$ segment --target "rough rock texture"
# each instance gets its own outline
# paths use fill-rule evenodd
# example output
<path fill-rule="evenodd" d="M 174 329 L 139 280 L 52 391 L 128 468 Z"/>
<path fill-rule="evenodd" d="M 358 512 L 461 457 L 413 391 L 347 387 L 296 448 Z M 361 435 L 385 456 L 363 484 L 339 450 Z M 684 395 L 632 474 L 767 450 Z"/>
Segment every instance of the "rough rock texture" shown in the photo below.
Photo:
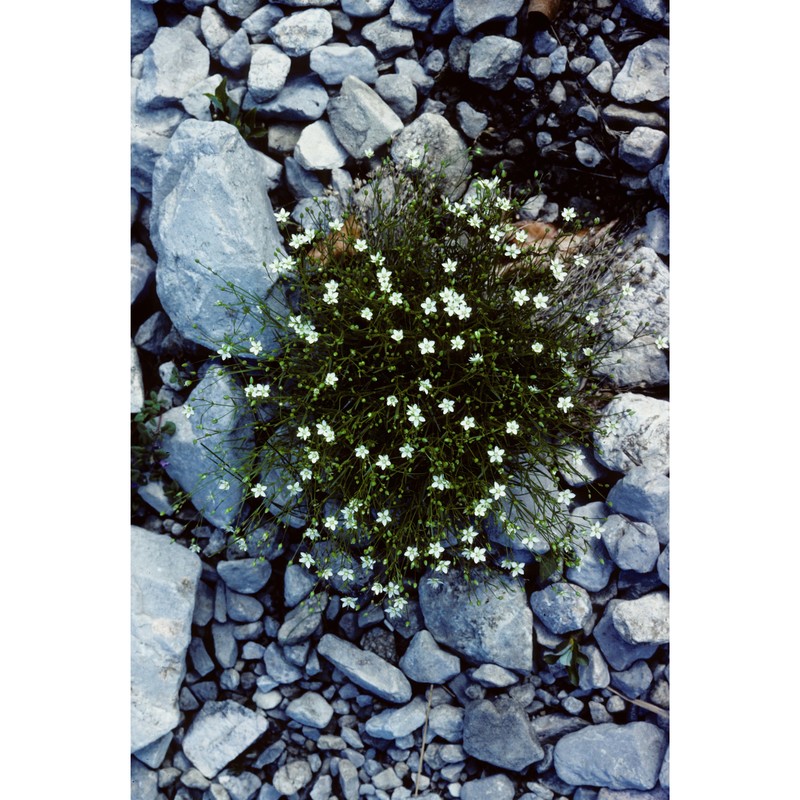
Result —
<path fill-rule="evenodd" d="M 131 525 L 131 753 L 142 749 L 172 730 L 179 723 L 178 695 L 185 673 L 185 655 L 191 639 L 191 625 L 197 587 L 201 571 L 201 563 L 198 556 L 165 536 Z"/>
<path fill-rule="evenodd" d="M 421 697 L 417 696 L 408 705 L 395 709 L 388 709 L 370 718 L 366 723 L 365 729 L 368 734 L 377 738 L 390 739 L 397 739 L 409 735 L 424 725 L 426 714 L 426 703 Z"/>
<path fill-rule="evenodd" d="M 298 77 L 289 77 L 283 87 L 276 96 L 264 103 L 256 103 L 250 94 L 246 95 L 242 105 L 243 109 L 257 108 L 265 117 L 295 122 L 312 121 L 319 119 L 323 114 L 328 106 L 329 96 L 323 84 L 316 75 L 306 75 Z"/>
<path fill-rule="evenodd" d="M 616 565 L 621 569 L 645 573 L 649 572 L 654 568 L 660 552 L 657 533 L 652 526 L 642 522 L 631 522 L 621 515 L 615 514 L 610 516 L 603 526 L 603 541 Z"/>
<path fill-rule="evenodd" d="M 492 663 L 515 670 L 528 671 L 532 670 L 532 613 L 527 605 L 525 592 L 521 585 L 508 579 L 493 588 L 482 585 L 470 587 L 460 573 L 453 572 L 441 577 L 442 583 L 436 586 L 428 572 L 419 583 L 419 600 L 426 627 L 437 641 L 462 654 L 467 658 L 478 663 Z"/>
<path fill-rule="evenodd" d="M 315 48 L 327 42 L 333 35 L 332 21 L 330 12 L 324 9 L 310 9 L 294 13 L 281 19 L 273 25 L 269 33 L 270 38 L 288 55 L 294 58 L 305 56 Z"/>
<path fill-rule="evenodd" d="M 506 86 L 513 77 L 517 70 L 523 50 L 522 45 L 517 41 L 504 37 L 491 35 L 478 40 L 470 49 L 468 72 L 469 78 L 473 81 L 494 91 L 498 91 Z"/>
<path fill-rule="evenodd" d="M 459 33 L 466 35 L 482 24 L 492 21 L 505 21 L 513 19 L 518 13 L 523 4 L 523 0 L 496 0 L 490 3 L 485 0 L 453 0 L 454 21 Z"/>
<path fill-rule="evenodd" d="M 375 57 L 369 49 L 362 45 L 354 47 L 340 42 L 317 47 L 310 53 L 310 67 L 322 80 L 327 85 L 340 85 L 349 74 L 368 84 L 374 84 L 378 76 Z"/>
<path fill-rule="evenodd" d="M 667 39 L 659 38 L 650 40 L 631 50 L 622 69 L 615 79 L 610 91 L 615 99 L 628 104 L 635 104 L 647 101 L 657 101 L 669 96 L 669 43 Z"/>
<path fill-rule="evenodd" d="M 645 467 L 634 467 L 619 481 L 614 485 L 608 495 L 607 502 L 614 511 L 636 520 L 642 520 L 655 528 L 660 544 L 669 543 L 669 478 Z"/>
<path fill-rule="evenodd" d="M 592 608 L 590 599 L 586 590 L 581 587 L 563 581 L 552 584 L 537 592 L 533 592 L 530 597 L 531 608 L 552 633 L 562 634 L 581 629 L 591 617 Z"/>
<path fill-rule="evenodd" d="M 439 647 L 430 632 L 426 630 L 421 630 L 414 637 L 399 663 L 401 669 L 407 677 L 420 683 L 433 684 L 445 683 L 460 672 L 460 661 L 458 657 L 443 650 Z"/>
<path fill-rule="evenodd" d="M 669 596 L 665 590 L 645 595 L 637 599 L 619 601 L 611 612 L 611 620 L 617 632 L 628 644 L 637 645 L 663 644 L 669 642 Z"/>
<path fill-rule="evenodd" d="M 250 61 L 247 84 L 251 97 L 258 103 L 266 102 L 276 96 L 284 86 L 291 67 L 291 59 L 279 48 L 273 45 L 264 44 L 253 47 L 253 54 Z"/>
<path fill-rule="evenodd" d="M 339 143 L 329 122 L 319 120 L 310 124 L 302 131 L 294 150 L 294 157 L 301 166 L 308 170 L 329 170 L 343 166 L 349 155 Z"/>
<path fill-rule="evenodd" d="M 658 648 L 658 644 L 632 644 L 621 637 L 613 622 L 614 609 L 623 601 L 619 600 L 610 600 L 607 605 L 603 616 L 594 628 L 592 634 L 609 666 L 616 670 L 625 670 L 637 661 L 650 658 Z"/>

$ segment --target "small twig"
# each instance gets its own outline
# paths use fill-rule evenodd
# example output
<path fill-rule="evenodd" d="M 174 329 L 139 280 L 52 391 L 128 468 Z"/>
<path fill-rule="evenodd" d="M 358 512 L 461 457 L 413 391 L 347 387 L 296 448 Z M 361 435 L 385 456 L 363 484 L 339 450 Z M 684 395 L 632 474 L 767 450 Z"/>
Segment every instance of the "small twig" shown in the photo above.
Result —
<path fill-rule="evenodd" d="M 431 685 L 428 691 L 428 698 L 420 752 L 418 771 L 416 776 L 414 797 L 418 796 L 419 792 L 419 783 L 422 772 L 427 735 L 429 716 L 431 706 L 433 685 Z"/>
<path fill-rule="evenodd" d="M 608 690 L 620 697 L 624 700 L 632 704 L 653 712 L 669 720 L 669 713 L 664 709 L 651 703 L 644 701 L 640 701 L 635 699 L 629 698 L 613 688 L 609 686 Z"/>

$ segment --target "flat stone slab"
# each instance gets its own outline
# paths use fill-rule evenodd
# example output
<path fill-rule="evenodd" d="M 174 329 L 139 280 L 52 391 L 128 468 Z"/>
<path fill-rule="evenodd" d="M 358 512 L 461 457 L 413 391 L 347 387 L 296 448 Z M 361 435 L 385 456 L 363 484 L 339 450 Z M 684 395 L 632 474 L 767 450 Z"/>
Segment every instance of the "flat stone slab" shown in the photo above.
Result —
<path fill-rule="evenodd" d="M 179 723 L 178 694 L 186 671 L 185 656 L 191 640 L 191 626 L 197 588 L 202 566 L 198 556 L 164 535 L 156 534 L 136 526 L 131 526 L 131 753 L 140 750 L 171 731 Z"/>

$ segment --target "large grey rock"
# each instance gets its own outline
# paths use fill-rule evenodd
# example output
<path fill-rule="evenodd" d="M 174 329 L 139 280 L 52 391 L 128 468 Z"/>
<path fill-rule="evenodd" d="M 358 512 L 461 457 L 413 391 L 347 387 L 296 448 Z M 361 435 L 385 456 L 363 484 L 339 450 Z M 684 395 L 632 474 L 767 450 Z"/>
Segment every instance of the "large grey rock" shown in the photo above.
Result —
<path fill-rule="evenodd" d="M 618 150 L 618 156 L 624 162 L 640 172 L 648 172 L 663 160 L 668 148 L 668 135 L 663 131 L 643 126 L 638 126 L 625 136 L 621 137 Z"/>
<path fill-rule="evenodd" d="M 342 11 L 350 16 L 360 18 L 372 18 L 380 16 L 389 9 L 393 0 L 341 0 Z"/>
<path fill-rule="evenodd" d="M 494 700 L 485 699 L 470 702 L 465 706 L 463 748 L 466 753 L 480 760 L 508 770 L 521 772 L 534 763 L 544 759 L 544 751 L 531 725 L 530 719 L 521 705 L 508 697 L 502 696 Z"/>
<path fill-rule="evenodd" d="M 217 4 L 221 11 L 230 16 L 240 19 L 244 19 L 249 16 L 262 4 L 263 0 L 217 0 Z"/>
<path fill-rule="evenodd" d="M 156 771 L 149 769 L 135 757 L 131 757 L 131 800 L 158 800 L 158 774 Z"/>
<path fill-rule="evenodd" d="M 406 119 L 413 114 L 417 106 L 417 91 L 411 79 L 406 76 L 398 74 L 385 74 L 378 77 L 374 84 L 375 90 L 379 95 L 401 119 Z"/>
<path fill-rule="evenodd" d="M 414 36 L 411 30 L 398 26 L 387 16 L 379 19 L 364 26 L 361 31 L 363 38 L 372 44 L 380 59 L 389 59 L 414 47 Z"/>
<path fill-rule="evenodd" d="M 661 37 L 647 41 L 631 50 L 622 69 L 615 79 L 611 89 L 612 96 L 618 101 L 630 104 L 635 104 L 647 101 L 654 102 L 669 96 L 669 41 Z"/>
<path fill-rule="evenodd" d="M 312 780 L 312 771 L 307 761 L 297 760 L 288 762 L 277 770 L 273 779 L 273 784 L 275 788 L 281 795 L 294 796 Z"/>
<path fill-rule="evenodd" d="M 272 99 L 263 103 L 256 103 L 249 93 L 244 98 L 242 108 L 246 110 L 256 108 L 266 117 L 289 121 L 313 121 L 319 119 L 323 114 L 328 106 L 329 96 L 322 82 L 314 75 L 305 75 L 298 77 L 289 77 L 280 92 Z"/>
<path fill-rule="evenodd" d="M 264 716 L 232 700 L 206 702 L 194 719 L 185 736 L 182 744 L 183 752 L 192 764 L 208 779 L 213 779 L 224 767 L 248 748 L 267 730 L 268 722 Z"/>
<path fill-rule="evenodd" d="M 158 108 L 176 104 L 198 82 L 208 76 L 210 57 L 207 48 L 189 31 L 177 28 L 159 28 L 151 45 L 145 50 L 141 80 L 136 101 L 145 107 Z"/>
<path fill-rule="evenodd" d="M 153 533 L 137 526 L 131 526 L 131 753 L 140 750 L 171 731 L 179 723 L 178 694 L 186 671 L 185 656 L 191 640 L 191 624 L 197 587 L 202 567 L 198 556 L 165 536 Z"/>
<path fill-rule="evenodd" d="M 437 644 L 430 632 L 426 630 L 421 630 L 414 637 L 399 663 L 401 669 L 407 677 L 419 683 L 434 684 L 445 683 L 460 672 L 460 661 L 458 657 L 442 650 Z"/>
<path fill-rule="evenodd" d="M 284 14 L 283 10 L 277 6 L 273 5 L 265 5 L 246 18 L 242 23 L 242 28 L 246 31 L 251 42 L 255 44 L 262 43 L 267 40 L 269 32 L 276 22 L 283 18 Z M 325 5 L 325 3 L 321 2 L 314 5 Z"/>
<path fill-rule="evenodd" d="M 623 639 L 615 628 L 612 618 L 614 609 L 622 600 L 611 600 L 607 605 L 603 616 L 593 629 L 592 634 L 609 666 L 615 670 L 625 670 L 637 661 L 650 658 L 658 648 L 658 644 L 647 644 L 633 645 Z"/>
<path fill-rule="evenodd" d="M 525 672 L 532 670 L 532 613 L 527 605 L 525 591 L 520 584 L 508 578 L 493 580 L 491 588 L 478 578 L 478 585 L 470 586 L 461 572 L 453 571 L 434 581 L 430 572 L 421 579 L 419 587 L 419 600 L 426 627 L 438 642 L 451 648 L 475 663 L 492 663 L 511 669 Z"/>
<path fill-rule="evenodd" d="M 152 42 L 158 30 L 158 21 L 151 4 L 131 0 L 131 39 L 130 43 L 131 57 L 144 51 Z"/>
<path fill-rule="evenodd" d="M 377 738 L 388 739 L 397 739 L 409 735 L 423 726 L 426 718 L 426 702 L 418 696 L 405 706 L 385 710 L 373 716 L 366 721 L 365 728 L 368 734 Z"/>
<path fill-rule="evenodd" d="M 307 692 L 289 703 L 285 710 L 288 717 L 302 724 L 321 729 L 326 727 L 333 717 L 334 709 L 321 694 L 313 692 Z"/>
<path fill-rule="evenodd" d="M 621 569 L 644 573 L 650 572 L 654 568 L 660 552 L 658 538 L 655 528 L 643 522 L 632 522 L 619 514 L 612 514 L 604 524 L 602 533 L 603 541 L 616 565 Z"/>
<path fill-rule="evenodd" d="M 131 369 L 130 392 L 130 398 L 131 414 L 135 414 L 142 410 L 144 405 L 144 383 L 141 365 L 137 350 L 133 342 L 131 342 Z"/>
<path fill-rule="evenodd" d="M 633 645 L 657 645 L 669 642 L 669 597 L 666 591 L 651 592 L 635 600 L 620 600 L 611 611 L 611 620 L 617 632 L 623 640 Z"/>
<path fill-rule="evenodd" d="M 289 564 L 286 569 L 284 577 L 284 599 L 285 605 L 289 608 L 293 608 L 306 598 L 317 583 L 318 579 L 304 567 L 298 564 Z"/>
<path fill-rule="evenodd" d="M 588 75 L 586 79 L 590 86 L 600 93 L 604 94 L 609 92 L 613 83 L 613 70 L 609 61 L 601 61 Z"/>
<path fill-rule="evenodd" d="M 401 671 L 372 652 L 362 650 L 348 642 L 332 634 L 324 634 L 318 643 L 317 652 L 337 667 L 353 682 L 384 700 L 395 703 L 404 703 L 410 700 L 412 693 L 410 684 Z"/>
<path fill-rule="evenodd" d="M 241 74 L 246 70 L 251 60 L 253 49 L 245 30 L 240 28 L 234 35 L 230 37 L 220 49 L 219 54 L 219 61 L 226 68 L 235 74 Z"/>
<path fill-rule="evenodd" d="M 454 0 L 453 7 L 455 24 L 460 34 L 466 35 L 484 23 L 495 21 L 506 21 L 514 19 L 523 5 L 523 0 L 493 0 L 493 2 L 486 2 L 486 0 Z"/>
<path fill-rule="evenodd" d="M 618 424 L 614 430 L 594 433 L 594 445 L 597 459 L 611 470 L 624 473 L 637 466 L 645 466 L 656 472 L 667 474 L 669 470 L 669 401 L 627 392 L 616 396 L 602 411 L 601 427 L 609 422 Z"/>
<path fill-rule="evenodd" d="M 530 597 L 530 605 L 537 617 L 555 634 L 562 634 L 581 629 L 591 619 L 592 605 L 587 592 L 581 586 L 573 585 L 565 581 L 551 584 L 539 591 L 532 593 Z"/>
<path fill-rule="evenodd" d="M 276 96 L 284 86 L 291 67 L 291 59 L 281 49 L 274 45 L 262 44 L 253 47 L 253 54 L 250 61 L 248 76 L 248 89 L 253 100 L 258 103 L 266 102 Z"/>
<path fill-rule="evenodd" d="M 607 515 L 605 504 L 598 501 L 573 509 L 572 516 L 576 518 L 576 523 L 585 530 L 588 537 L 586 541 L 586 549 L 581 551 L 579 566 L 567 568 L 565 575 L 570 582 L 579 585 L 591 592 L 597 592 L 602 590 L 608 585 L 614 566 L 602 540 L 588 534 L 588 530 L 593 524 L 598 523 L 602 524 Z"/>
<path fill-rule="evenodd" d="M 240 481 L 230 480 L 228 489 L 220 489 L 216 475 L 221 462 L 231 469 L 242 467 L 252 445 L 251 415 L 243 391 L 224 367 L 211 366 L 205 376 L 192 391 L 183 407 L 170 409 L 163 416 L 163 421 L 175 423 L 175 434 L 163 436 L 164 448 L 168 454 L 166 471 L 190 496 L 193 504 L 209 522 L 222 529 L 234 522 L 246 490 Z M 185 407 L 191 407 L 195 412 L 188 418 L 184 412 Z"/>
<path fill-rule="evenodd" d="M 460 800 L 513 800 L 514 794 L 514 784 L 507 775 L 500 774 L 465 782 L 461 787 Z"/>
<path fill-rule="evenodd" d="M 319 120 L 307 126 L 303 131 L 294 149 L 294 158 L 303 167 L 308 170 L 329 170 L 342 167 L 348 158 L 348 153 L 339 143 L 330 124 L 323 120 Z"/>
<path fill-rule="evenodd" d="M 216 351 L 225 337 L 235 331 L 243 343 L 242 351 L 248 350 L 247 337 L 256 336 L 268 351 L 276 338 L 270 328 L 263 332 L 253 316 L 238 312 L 233 314 L 215 302 L 231 299 L 219 287 L 229 281 L 248 294 L 264 298 L 278 276 L 263 263 L 271 264 L 282 243 L 263 178 L 263 165 L 235 128 L 224 122 L 205 122 L 189 119 L 176 131 L 164 156 L 158 161 L 153 178 L 153 208 L 151 216 L 151 236 L 158 255 L 157 290 L 163 307 L 182 336 Z M 279 313 L 277 302 L 273 299 L 270 305 Z"/>
<path fill-rule="evenodd" d="M 621 0 L 621 5 L 644 19 L 657 22 L 663 21 L 667 11 L 667 6 L 665 0 Z"/>
<path fill-rule="evenodd" d="M 256 559 L 243 559 L 232 561 L 220 561 L 217 565 L 217 572 L 229 589 L 242 594 L 254 594 L 265 587 L 272 573 L 272 567 L 269 561 Z"/>
<path fill-rule="evenodd" d="M 205 6 L 201 14 L 200 22 L 203 39 L 211 57 L 218 60 L 221 48 L 232 36 L 233 32 L 228 26 L 219 11 L 211 6 Z"/>
<path fill-rule="evenodd" d="M 421 157 L 427 144 L 427 161 L 438 170 L 444 162 L 444 191 L 452 198 L 461 197 L 466 190 L 466 180 L 472 168 L 466 144 L 460 135 L 442 115 L 431 113 L 423 113 L 402 130 L 396 138 L 391 147 L 391 156 L 395 163 L 403 164 L 408 162 L 412 151 Z"/>
<path fill-rule="evenodd" d="M 272 26 L 268 35 L 285 53 L 293 58 L 301 57 L 309 54 L 313 49 L 322 45 L 333 37 L 333 26 L 330 12 L 322 8 L 315 8 L 291 14 L 281 19 Z"/>
<path fill-rule="evenodd" d="M 402 121 L 371 87 L 356 77 L 347 76 L 342 83 L 340 93 L 331 99 L 328 105 L 328 116 L 335 135 L 346 151 L 355 158 L 362 158 L 366 149 L 376 150 L 403 129 Z"/>
<path fill-rule="evenodd" d="M 375 55 L 364 45 L 353 46 L 343 43 L 332 43 L 315 47 L 311 52 L 309 62 L 311 70 L 318 74 L 322 81 L 327 85 L 340 85 L 346 76 L 351 75 L 358 78 L 369 85 L 374 84 L 378 76 Z"/>
<path fill-rule="evenodd" d="M 523 48 L 521 43 L 515 40 L 500 36 L 489 35 L 474 43 L 470 50 L 468 75 L 471 80 L 494 91 L 498 91 L 506 86 L 514 76 L 518 68 Z"/>
<path fill-rule="evenodd" d="M 587 785 L 617 789 L 631 789 L 648 790 L 655 787 L 667 744 L 667 736 L 659 727 L 647 722 L 633 722 L 626 725 L 607 723 L 589 726 L 579 731 L 566 735 L 556 743 L 554 753 L 554 767 L 560 779 L 574 786 Z"/>
<path fill-rule="evenodd" d="M 607 504 L 616 512 L 647 523 L 655 528 L 660 544 L 669 543 L 669 477 L 644 467 L 634 467 L 613 486 L 607 497 Z"/>

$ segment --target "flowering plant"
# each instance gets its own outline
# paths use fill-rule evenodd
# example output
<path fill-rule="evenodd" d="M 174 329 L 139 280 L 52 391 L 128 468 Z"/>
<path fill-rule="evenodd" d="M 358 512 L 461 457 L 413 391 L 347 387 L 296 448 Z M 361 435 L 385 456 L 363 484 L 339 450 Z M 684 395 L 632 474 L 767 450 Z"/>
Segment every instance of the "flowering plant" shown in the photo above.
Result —
<path fill-rule="evenodd" d="M 264 340 L 278 344 L 267 348 L 258 337 L 228 337 L 217 352 L 239 378 L 251 410 L 252 447 L 244 464 L 225 470 L 220 487 L 238 480 L 247 489 L 234 534 L 241 542 L 267 519 L 302 531 L 293 559 L 346 593 L 345 605 L 356 608 L 360 591 L 388 598 L 388 614 L 402 614 L 408 588 L 423 568 L 438 573 L 492 567 L 517 575 L 545 553 L 565 566 L 577 564 L 588 534 L 568 513 L 575 495 L 564 483 L 598 419 L 600 380 L 592 374 L 598 359 L 606 358 L 614 305 L 624 289 L 624 276 L 609 268 L 613 255 L 596 244 L 577 247 L 575 211 L 564 209 L 564 230 L 549 246 L 530 244 L 526 232 L 512 222 L 517 203 L 502 192 L 500 177 L 475 180 L 459 201 L 442 193 L 443 175 L 416 154 L 402 166 L 385 161 L 343 212 L 337 203 L 325 201 L 298 226 L 283 209 L 275 214 L 288 239 L 288 253 L 278 252 L 270 267 L 282 276 L 272 291 L 284 298 L 284 316 L 276 315 L 274 298 L 249 297 L 230 284 L 235 306 L 263 320 Z"/>

